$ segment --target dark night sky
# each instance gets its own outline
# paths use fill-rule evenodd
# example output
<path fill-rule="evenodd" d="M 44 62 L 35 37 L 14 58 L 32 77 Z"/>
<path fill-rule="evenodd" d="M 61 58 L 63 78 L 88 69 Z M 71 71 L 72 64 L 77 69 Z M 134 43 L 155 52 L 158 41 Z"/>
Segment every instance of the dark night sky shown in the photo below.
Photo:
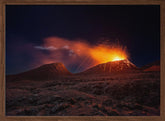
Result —
<path fill-rule="evenodd" d="M 43 39 L 54 36 L 67 39 L 71 41 L 74 39 L 82 39 L 88 41 L 91 45 L 95 44 L 99 41 L 107 39 L 114 43 L 118 41 L 124 46 L 127 46 L 128 51 L 130 55 L 130 59 L 136 66 L 140 67 L 153 61 L 160 60 L 160 6 L 148 6 L 139 6 L 106 6 L 102 5 L 84 6 L 83 5 L 79 6 L 69 5 L 64 6 L 59 5 L 55 6 L 51 5 L 47 6 L 14 5 L 7 5 L 6 8 L 6 70 L 7 74 L 13 74 L 28 70 L 34 67 L 33 62 L 37 62 L 33 54 L 33 51 L 39 51 L 31 48 L 32 45 L 39 45 L 43 43 Z M 73 66 L 68 69 L 73 72 L 75 71 Z M 28 51 L 29 48 L 32 51 Z"/>

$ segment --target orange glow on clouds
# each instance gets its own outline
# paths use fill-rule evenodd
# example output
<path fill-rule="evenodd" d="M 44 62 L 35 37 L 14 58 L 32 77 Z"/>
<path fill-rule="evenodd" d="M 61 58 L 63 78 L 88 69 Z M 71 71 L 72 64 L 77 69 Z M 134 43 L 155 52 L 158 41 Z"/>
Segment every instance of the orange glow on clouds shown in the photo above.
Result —
<path fill-rule="evenodd" d="M 39 65 L 57 62 L 62 62 L 65 66 L 69 68 L 69 67 L 73 66 L 77 72 L 81 71 L 93 66 L 101 63 L 105 63 L 111 61 L 116 61 L 126 59 L 128 58 L 128 54 L 125 48 L 118 44 L 118 45 L 110 43 L 99 44 L 97 45 L 93 45 L 84 40 L 78 40 L 80 39 L 73 40 L 69 40 L 64 38 L 56 37 L 48 37 L 50 38 L 45 38 L 42 45 L 35 46 L 36 49 L 38 54 L 34 54 L 37 61 L 32 65 Z M 49 51 L 47 53 L 43 52 L 45 51 Z"/>
<path fill-rule="evenodd" d="M 101 46 L 97 46 L 90 50 L 90 53 L 93 59 L 97 61 L 99 63 L 105 63 L 111 61 L 115 61 L 127 59 L 128 57 L 126 50 L 119 46 L 112 46 L 100 45 Z"/>

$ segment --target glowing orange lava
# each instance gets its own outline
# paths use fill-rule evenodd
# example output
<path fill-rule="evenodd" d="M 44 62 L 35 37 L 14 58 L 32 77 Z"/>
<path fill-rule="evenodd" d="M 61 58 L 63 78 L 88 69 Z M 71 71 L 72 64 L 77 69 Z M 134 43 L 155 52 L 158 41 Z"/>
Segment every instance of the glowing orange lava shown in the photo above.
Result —
<path fill-rule="evenodd" d="M 123 60 L 128 58 L 128 54 L 127 54 L 126 50 L 119 46 L 114 47 L 116 46 L 111 47 L 102 45 L 101 46 L 97 46 L 91 49 L 90 52 L 91 55 L 93 59 L 94 59 L 99 63 L 105 63 L 111 61 L 116 61 Z"/>

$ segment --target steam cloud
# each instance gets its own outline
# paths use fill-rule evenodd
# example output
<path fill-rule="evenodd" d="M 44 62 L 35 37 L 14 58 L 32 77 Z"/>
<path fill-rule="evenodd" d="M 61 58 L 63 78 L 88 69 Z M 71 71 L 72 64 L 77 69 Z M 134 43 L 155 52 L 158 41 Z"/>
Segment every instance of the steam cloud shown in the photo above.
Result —
<path fill-rule="evenodd" d="M 95 62 L 94 61 L 90 56 L 89 50 L 93 47 L 89 43 L 85 42 L 82 40 L 70 40 L 62 38 L 56 37 L 50 37 L 43 40 L 43 44 L 41 45 L 34 46 L 35 49 L 39 51 L 39 52 L 36 56 L 38 66 L 39 65 L 50 63 L 60 62 L 64 63 L 64 65 L 69 69 L 73 69 L 69 71 L 74 71 L 78 72 L 87 68 L 88 67 L 92 66 Z"/>
<path fill-rule="evenodd" d="M 37 64 L 40 65 L 49 63 L 62 62 L 70 71 L 75 72 L 79 72 L 90 67 L 100 63 L 99 58 L 99 57 L 91 55 L 96 53 L 95 52 L 98 54 L 100 48 L 104 48 L 103 54 L 104 54 L 104 51 L 107 52 L 108 50 L 109 54 L 108 52 L 109 56 L 114 49 L 115 48 L 116 50 L 116 47 L 120 49 L 122 52 L 122 47 L 116 46 L 114 48 L 114 45 L 109 46 L 105 44 L 97 45 L 92 45 L 87 42 L 83 40 L 69 40 L 64 38 L 56 37 L 50 37 L 43 40 L 43 44 L 42 45 L 34 46 L 35 49 L 39 51 L 36 56 L 35 56 L 37 60 Z M 122 54 L 125 54 L 124 56 L 126 56 L 125 50 L 123 49 L 124 50 Z M 101 55 L 101 57 L 104 56 L 104 55 Z M 98 58 L 93 58 L 96 57 Z M 105 56 L 107 56 L 106 54 Z"/>

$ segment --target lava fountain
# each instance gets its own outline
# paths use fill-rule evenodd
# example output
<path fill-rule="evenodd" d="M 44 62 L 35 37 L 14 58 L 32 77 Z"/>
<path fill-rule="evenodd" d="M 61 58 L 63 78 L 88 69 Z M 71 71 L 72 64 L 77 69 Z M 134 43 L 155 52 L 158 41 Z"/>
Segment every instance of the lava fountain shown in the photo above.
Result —
<path fill-rule="evenodd" d="M 117 61 L 121 60 L 128 59 L 128 54 L 125 47 L 124 49 L 123 47 L 118 45 L 112 46 L 102 45 L 98 45 L 100 46 L 96 46 L 89 51 L 91 52 L 89 52 L 92 58 L 98 62 L 96 63 L 104 63 L 112 61 Z"/>

